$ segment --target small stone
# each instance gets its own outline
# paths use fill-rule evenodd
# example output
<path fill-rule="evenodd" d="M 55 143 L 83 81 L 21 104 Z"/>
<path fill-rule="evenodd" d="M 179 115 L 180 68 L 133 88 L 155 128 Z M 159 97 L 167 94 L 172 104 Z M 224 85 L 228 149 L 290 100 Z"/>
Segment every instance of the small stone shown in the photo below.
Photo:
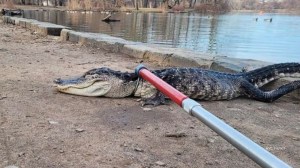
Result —
<path fill-rule="evenodd" d="M 75 131 L 79 133 L 80 132 L 84 132 L 86 130 L 79 128 L 75 129 Z"/>
<path fill-rule="evenodd" d="M 134 148 L 135 151 L 139 152 L 143 152 L 144 150 L 137 147 L 138 148 Z"/>
<path fill-rule="evenodd" d="M 10 165 L 5 167 L 3 168 L 17 168 L 19 167 L 12 165 Z"/>
<path fill-rule="evenodd" d="M 151 111 L 153 109 L 149 108 L 143 108 L 144 111 Z"/>
<path fill-rule="evenodd" d="M 208 141 L 206 142 L 210 143 L 214 143 L 216 141 L 214 139 L 210 138 L 206 140 Z"/>
<path fill-rule="evenodd" d="M 50 123 L 48 124 L 56 125 L 59 123 L 55 121 L 49 121 L 51 120 L 47 121 Z"/>
<path fill-rule="evenodd" d="M 18 157 L 25 156 L 25 152 L 20 152 L 18 155 Z"/>
<path fill-rule="evenodd" d="M 60 153 L 64 153 L 64 150 L 60 149 L 62 150 L 59 150 Z"/>
<path fill-rule="evenodd" d="M 166 132 L 165 137 L 173 137 L 177 138 L 186 137 L 187 135 L 183 132 L 179 132 L 181 133 L 167 133 Z"/>
<path fill-rule="evenodd" d="M 139 126 L 137 126 L 136 129 L 141 129 L 141 127 Z"/>
<path fill-rule="evenodd" d="M 158 161 L 154 163 L 157 165 L 162 166 L 166 166 L 166 163 L 162 162 L 163 161 Z"/>
<path fill-rule="evenodd" d="M 4 96 L 2 97 L 0 97 L 0 100 L 2 100 L 8 97 Z"/>
<path fill-rule="evenodd" d="M 176 155 L 182 155 L 182 153 L 181 152 L 177 152 Z"/>
<path fill-rule="evenodd" d="M 215 164 L 211 161 L 206 161 L 205 164 L 208 165 L 212 165 Z"/>

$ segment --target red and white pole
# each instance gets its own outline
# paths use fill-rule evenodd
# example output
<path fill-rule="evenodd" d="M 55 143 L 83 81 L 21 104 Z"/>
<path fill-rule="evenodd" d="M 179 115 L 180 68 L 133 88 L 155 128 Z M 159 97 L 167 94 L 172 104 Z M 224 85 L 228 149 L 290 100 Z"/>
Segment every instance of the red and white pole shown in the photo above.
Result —
<path fill-rule="evenodd" d="M 149 82 L 153 85 L 160 91 L 167 96 L 173 101 L 183 108 L 183 109 L 191 115 L 197 118 L 209 127 L 242 152 L 262 167 L 283 168 L 290 168 L 290 166 L 254 142 L 250 139 L 227 124 L 223 121 L 206 110 L 197 102 L 189 98 L 185 95 L 174 88 L 167 83 L 162 80 L 146 69 L 143 65 L 139 65 L 135 70 L 136 74 Z"/>

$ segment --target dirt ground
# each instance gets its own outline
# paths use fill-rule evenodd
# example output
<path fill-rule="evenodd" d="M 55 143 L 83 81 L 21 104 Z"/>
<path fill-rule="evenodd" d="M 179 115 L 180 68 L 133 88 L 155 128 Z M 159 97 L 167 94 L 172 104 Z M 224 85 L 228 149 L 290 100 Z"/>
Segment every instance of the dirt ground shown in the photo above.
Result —
<path fill-rule="evenodd" d="M 183 110 L 173 103 L 157 107 L 142 108 L 136 98 L 114 99 L 76 96 L 59 93 L 54 89 L 52 81 L 57 78 L 78 75 L 92 68 L 105 66 L 120 70 L 132 71 L 140 60 L 135 59 L 127 56 L 69 43 L 61 43 L 56 36 L 41 37 L 25 29 L 11 25 L 5 25 L 0 21 L 0 143 L 0 167 L 15 166 L 20 168 L 55 167 L 94 168 L 98 167 L 105 168 L 153 168 L 157 167 L 180 168 L 223 167 L 259 167 L 256 163 L 248 158 L 195 118 L 188 115 Z M 300 107 L 299 100 L 286 96 L 271 104 L 241 98 L 229 101 L 200 102 L 204 107 L 293 167 L 300 167 Z M 144 62 L 149 67 L 154 69 L 157 65 Z M 168 137 L 169 134 L 177 134 L 185 136 Z"/>

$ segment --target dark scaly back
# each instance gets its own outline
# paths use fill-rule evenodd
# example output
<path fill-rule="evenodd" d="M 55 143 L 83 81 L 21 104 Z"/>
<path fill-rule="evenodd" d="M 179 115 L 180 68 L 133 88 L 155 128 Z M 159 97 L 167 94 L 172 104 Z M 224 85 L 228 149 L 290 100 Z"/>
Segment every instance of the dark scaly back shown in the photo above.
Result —
<path fill-rule="evenodd" d="M 251 83 L 256 85 L 261 86 L 269 82 L 279 78 L 287 76 L 291 74 L 300 73 L 300 64 L 298 63 L 282 63 L 278 64 L 275 64 L 264 67 L 250 71 L 245 73 L 244 77 Z"/>
<path fill-rule="evenodd" d="M 178 90 L 190 97 L 199 99 L 212 100 L 231 99 L 239 95 L 238 90 L 239 90 L 238 85 L 234 83 L 241 77 L 242 77 L 243 73 L 237 74 L 225 73 L 209 70 L 198 68 L 170 68 L 166 69 L 152 71 L 153 73 L 171 85 Z"/>
<path fill-rule="evenodd" d="M 83 76 L 96 74 L 101 75 L 105 74 L 106 75 L 111 76 L 111 75 L 115 76 L 120 79 L 124 81 L 125 82 L 134 81 L 132 80 L 137 80 L 138 78 L 138 76 L 134 73 L 125 72 L 117 71 L 111 69 L 106 67 L 101 67 L 103 68 L 99 68 L 90 70 L 83 75 Z"/>

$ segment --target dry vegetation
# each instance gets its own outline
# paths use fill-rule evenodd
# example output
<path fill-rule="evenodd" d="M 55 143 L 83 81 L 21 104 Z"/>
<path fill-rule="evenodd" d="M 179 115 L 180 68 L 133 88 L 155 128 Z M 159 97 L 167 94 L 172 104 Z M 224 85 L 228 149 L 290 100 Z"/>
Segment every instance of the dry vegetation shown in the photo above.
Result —
<path fill-rule="evenodd" d="M 128 9 L 153 8 L 159 9 L 162 11 L 167 11 L 171 9 L 176 12 L 180 11 L 184 11 L 186 9 L 194 9 L 199 12 L 225 12 L 231 10 L 261 10 L 270 11 L 274 9 L 300 9 L 300 1 L 298 0 L 269 1 L 257 0 L 159 0 L 113 0 L 115 1 L 107 0 L 62 0 L 63 4 L 60 0 L 48 0 L 49 3 L 45 5 L 52 5 L 50 4 L 59 5 L 64 4 L 69 10 L 117 10 L 127 11 Z M 38 5 L 42 5 L 41 0 L 0 0 L 0 4 L 5 4 L 5 8 L 14 8 L 14 4 Z"/>
<path fill-rule="evenodd" d="M 10 9 L 16 9 L 16 8 L 13 1 L 11 0 L 2 0 L 4 1 L 0 1 L 1 3 L 0 4 L 4 4 L 4 7 Z"/>

